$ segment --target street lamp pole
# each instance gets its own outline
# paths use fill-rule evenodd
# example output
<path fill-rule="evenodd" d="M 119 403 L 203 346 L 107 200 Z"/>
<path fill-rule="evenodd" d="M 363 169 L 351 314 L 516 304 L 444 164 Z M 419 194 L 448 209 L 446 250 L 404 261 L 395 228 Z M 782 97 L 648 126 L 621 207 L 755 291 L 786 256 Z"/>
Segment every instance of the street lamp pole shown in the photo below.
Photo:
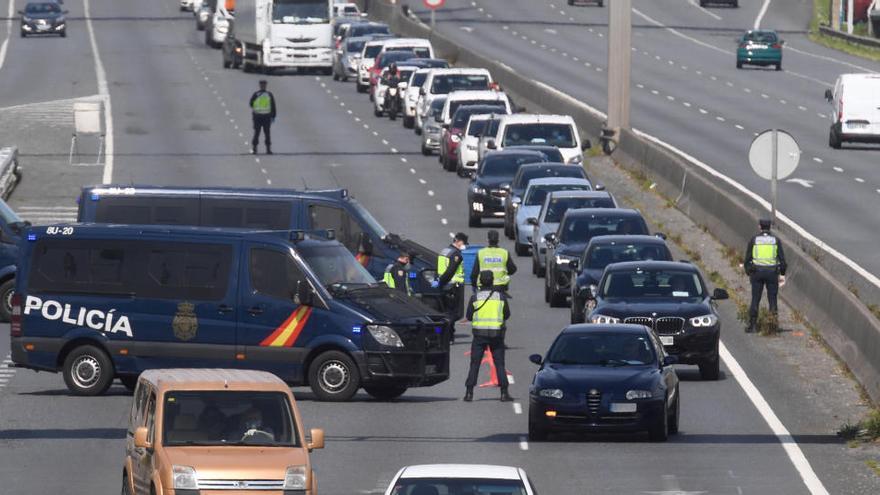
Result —
<path fill-rule="evenodd" d="M 631 74 L 631 0 L 614 0 L 609 3 L 608 63 L 608 118 L 604 134 L 614 136 L 613 140 L 619 140 L 620 129 L 630 129 L 630 96 Z"/>

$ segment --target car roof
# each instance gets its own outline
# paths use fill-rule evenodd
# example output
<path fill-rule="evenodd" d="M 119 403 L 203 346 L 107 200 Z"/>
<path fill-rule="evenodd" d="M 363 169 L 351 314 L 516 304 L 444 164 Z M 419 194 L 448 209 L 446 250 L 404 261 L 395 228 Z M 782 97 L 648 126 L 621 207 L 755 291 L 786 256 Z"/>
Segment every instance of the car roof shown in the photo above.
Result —
<path fill-rule="evenodd" d="M 188 369 L 150 369 L 139 374 L 141 379 L 153 385 L 159 393 L 176 390 L 229 390 L 246 391 L 289 390 L 284 382 L 274 374 L 263 371 L 236 369 Z"/>
<path fill-rule="evenodd" d="M 565 115 L 537 114 L 530 114 L 520 113 L 505 116 L 503 119 L 503 124 L 532 123 L 555 123 L 574 124 L 574 120 L 571 116 Z"/>
<path fill-rule="evenodd" d="M 635 217 L 642 218 L 641 214 L 636 209 L 616 208 L 569 208 L 564 215 L 566 217 L 584 217 L 588 216 L 611 217 Z"/>
<path fill-rule="evenodd" d="M 552 170 L 561 169 L 576 168 L 576 166 L 559 162 L 541 162 L 539 163 L 531 163 L 523 165 L 520 170 L 529 170 L 529 168 L 536 169 L 548 169 Z M 512 146 L 504 148 L 504 150 L 515 151 L 535 151 L 543 154 L 543 151 L 529 147 L 521 146 Z"/>
<path fill-rule="evenodd" d="M 489 75 L 489 70 L 482 68 L 435 68 L 433 74 L 434 76 L 441 75 L 449 75 L 484 74 Z"/>
<path fill-rule="evenodd" d="M 635 324 L 575 324 L 566 326 L 560 334 L 578 334 L 601 333 L 606 333 L 611 332 L 641 335 L 647 332 L 647 327 Z"/>
<path fill-rule="evenodd" d="M 609 191 L 594 191 L 555 191 L 551 192 L 548 198 L 552 197 L 553 199 L 564 198 L 577 198 L 581 197 L 588 198 L 593 198 L 612 197 Z"/>
<path fill-rule="evenodd" d="M 466 464 L 431 464 L 429 465 L 418 465 L 408 466 L 402 469 L 400 476 L 401 479 L 421 478 L 438 478 L 442 479 L 457 478 L 474 478 L 491 479 L 522 480 L 519 471 L 517 467 L 494 465 Z"/>
<path fill-rule="evenodd" d="M 371 35 L 363 35 L 365 36 L 361 36 L 349 37 L 345 39 L 346 43 L 353 42 L 363 42 L 365 43 L 374 40 L 374 37 Z"/>
<path fill-rule="evenodd" d="M 426 47 L 431 46 L 431 41 L 423 38 L 396 38 L 389 42 L 387 46 L 391 47 L 403 45 L 410 46 Z"/>
<path fill-rule="evenodd" d="M 367 46 L 380 46 L 394 39 L 396 39 L 392 37 L 387 38 L 375 39 L 369 41 L 365 44 L 365 48 Z"/>
<path fill-rule="evenodd" d="M 474 99 L 495 100 L 502 101 L 507 95 L 503 92 L 492 90 L 457 90 L 449 93 L 449 97 L 451 101 L 460 100 Z"/>
<path fill-rule="evenodd" d="M 590 181 L 582 178 L 574 177 L 544 177 L 540 178 L 532 179 L 528 182 L 527 189 L 539 185 L 567 185 L 571 184 L 582 185 L 591 185 Z"/>
<path fill-rule="evenodd" d="M 683 261 L 665 261 L 649 260 L 647 261 L 632 261 L 616 263 L 610 265 L 605 269 L 608 271 L 632 271 L 639 268 L 643 269 L 662 270 L 686 270 L 698 273 L 699 271 L 697 267 L 689 262 Z"/>
<path fill-rule="evenodd" d="M 661 238 L 653 235 L 607 235 L 605 236 L 596 236 L 591 238 L 590 245 L 602 244 L 603 245 L 621 243 L 629 243 L 650 244 L 666 246 L 666 242 Z"/>
<path fill-rule="evenodd" d="M 501 150 L 493 150 L 486 153 L 483 158 L 484 160 L 490 157 L 505 156 L 534 156 L 545 157 L 545 155 L 539 151 L 533 150 L 513 150 L 503 149 Z"/>

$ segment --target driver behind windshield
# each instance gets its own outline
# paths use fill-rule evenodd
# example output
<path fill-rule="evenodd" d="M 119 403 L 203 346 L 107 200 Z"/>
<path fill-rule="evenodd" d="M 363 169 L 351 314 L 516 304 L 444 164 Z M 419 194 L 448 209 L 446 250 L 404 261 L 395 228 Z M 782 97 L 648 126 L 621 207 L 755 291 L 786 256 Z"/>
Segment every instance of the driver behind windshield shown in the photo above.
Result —
<path fill-rule="evenodd" d="M 252 407 L 241 414 L 237 424 L 226 438 L 230 441 L 235 442 L 262 441 L 275 441 L 275 435 L 272 428 L 263 424 L 263 416 L 261 410 L 255 407 Z"/>

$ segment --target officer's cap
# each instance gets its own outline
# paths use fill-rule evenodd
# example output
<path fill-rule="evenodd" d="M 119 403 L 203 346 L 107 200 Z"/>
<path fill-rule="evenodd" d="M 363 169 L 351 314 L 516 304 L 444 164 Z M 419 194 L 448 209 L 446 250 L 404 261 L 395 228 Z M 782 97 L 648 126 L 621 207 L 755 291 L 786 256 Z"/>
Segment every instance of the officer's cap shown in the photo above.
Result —
<path fill-rule="evenodd" d="M 468 236 L 464 233 L 460 232 L 455 234 L 454 239 L 456 241 L 460 241 L 465 243 L 466 245 L 468 242 Z"/>
<path fill-rule="evenodd" d="M 763 229 L 768 229 L 770 228 L 772 223 L 770 219 L 764 218 L 763 218 L 759 220 L 759 226 Z"/>
<path fill-rule="evenodd" d="M 479 279 L 481 287 L 488 287 L 493 285 L 494 281 L 494 276 L 492 271 L 488 270 L 484 270 L 480 272 Z"/>

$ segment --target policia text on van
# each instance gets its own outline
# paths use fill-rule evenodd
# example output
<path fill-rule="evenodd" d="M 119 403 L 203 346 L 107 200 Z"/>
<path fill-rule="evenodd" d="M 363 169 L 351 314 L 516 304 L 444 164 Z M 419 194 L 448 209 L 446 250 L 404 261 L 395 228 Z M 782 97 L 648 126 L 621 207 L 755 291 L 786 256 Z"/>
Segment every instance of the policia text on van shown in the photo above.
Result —
<path fill-rule="evenodd" d="M 448 379 L 450 322 L 413 298 L 379 284 L 339 241 L 308 239 L 302 232 L 260 232 L 189 227 L 145 227 L 70 224 L 29 229 L 22 244 L 11 328 L 12 361 L 19 367 L 62 372 L 68 388 L 77 395 L 103 394 L 115 376 L 131 388 L 140 372 L 151 368 L 182 367 L 237 367 L 270 371 L 292 384 L 308 384 L 319 399 L 339 401 L 351 398 L 361 385 L 370 395 L 385 399 L 401 395 L 408 387 L 429 386 Z"/>
<path fill-rule="evenodd" d="M 412 291 L 427 304 L 441 311 L 448 305 L 442 289 L 430 287 L 437 253 L 417 243 L 386 231 L 373 216 L 344 189 L 322 190 L 308 190 L 216 187 L 192 188 L 139 185 L 105 185 L 84 187 L 79 200 L 78 222 L 150 225 L 178 225 L 275 230 L 334 230 L 337 238 L 375 278 L 381 280 L 387 266 L 395 261 L 402 251 L 413 253 L 410 274 Z M 455 321 L 461 317 L 456 308 L 448 310 Z"/>

